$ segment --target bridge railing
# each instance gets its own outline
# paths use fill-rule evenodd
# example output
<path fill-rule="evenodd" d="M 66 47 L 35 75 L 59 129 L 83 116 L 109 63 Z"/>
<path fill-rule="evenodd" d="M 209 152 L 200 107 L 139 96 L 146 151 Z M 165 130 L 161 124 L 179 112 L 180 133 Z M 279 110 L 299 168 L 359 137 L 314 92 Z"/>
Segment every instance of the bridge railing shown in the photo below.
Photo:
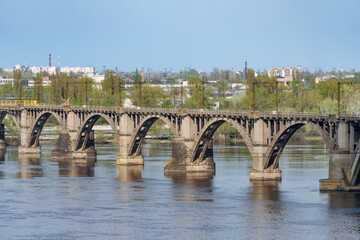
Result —
<path fill-rule="evenodd" d="M 170 114 L 197 115 L 202 116 L 206 115 L 213 116 L 213 115 L 220 116 L 244 116 L 258 118 L 295 118 L 319 118 L 323 119 L 334 118 L 338 118 L 339 116 L 332 114 L 305 113 L 291 112 L 275 112 L 277 111 L 265 112 L 239 111 L 233 110 L 220 110 L 198 109 L 191 109 L 157 108 L 142 108 L 136 107 L 130 108 L 120 107 L 90 106 L 79 106 L 57 105 L 49 105 L 35 104 L 31 103 L 27 105 L 25 101 L 21 103 L 9 102 L 5 104 L 0 104 L 0 108 L 18 108 L 35 109 L 54 110 L 58 110 L 62 109 L 68 111 L 87 111 L 104 112 L 127 113 L 140 113 L 163 114 Z M 341 120 L 353 120 L 360 119 L 360 115 L 341 115 Z"/>

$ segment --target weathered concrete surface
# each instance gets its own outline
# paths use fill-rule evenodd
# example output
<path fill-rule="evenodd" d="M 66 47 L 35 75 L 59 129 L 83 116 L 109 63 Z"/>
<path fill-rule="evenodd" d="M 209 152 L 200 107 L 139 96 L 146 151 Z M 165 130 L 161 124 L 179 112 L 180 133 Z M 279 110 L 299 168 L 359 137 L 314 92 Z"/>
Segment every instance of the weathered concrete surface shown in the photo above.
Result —
<path fill-rule="evenodd" d="M 144 157 L 141 155 L 137 156 L 117 156 L 116 159 L 116 164 L 119 165 L 144 165 Z"/>
<path fill-rule="evenodd" d="M 164 171 L 167 172 L 215 172 L 215 163 L 212 156 L 212 147 L 209 147 L 205 156 L 205 160 L 198 159 L 192 162 L 191 156 L 194 143 L 193 141 L 185 141 L 181 139 L 176 139 L 172 141 L 173 146 L 172 153 L 172 158 L 164 164 Z"/>
<path fill-rule="evenodd" d="M 93 134 L 90 134 L 90 138 L 88 142 L 86 150 L 82 150 L 74 151 L 74 142 L 72 139 L 74 138 L 74 134 L 73 134 L 69 131 L 62 131 L 59 135 L 59 140 L 58 147 L 54 150 L 52 152 L 51 156 L 53 161 L 60 161 L 69 162 L 71 161 L 79 163 L 84 163 L 89 162 L 96 161 L 96 152 L 94 144 Z"/>
<path fill-rule="evenodd" d="M 18 148 L 18 153 L 21 154 L 40 154 L 41 152 L 41 148 L 40 146 L 34 147 L 29 147 L 21 146 L 21 144 Z"/>
<path fill-rule="evenodd" d="M 280 169 L 275 169 L 273 170 L 251 170 L 250 173 L 250 180 L 253 181 L 280 181 L 282 178 L 282 174 Z"/>

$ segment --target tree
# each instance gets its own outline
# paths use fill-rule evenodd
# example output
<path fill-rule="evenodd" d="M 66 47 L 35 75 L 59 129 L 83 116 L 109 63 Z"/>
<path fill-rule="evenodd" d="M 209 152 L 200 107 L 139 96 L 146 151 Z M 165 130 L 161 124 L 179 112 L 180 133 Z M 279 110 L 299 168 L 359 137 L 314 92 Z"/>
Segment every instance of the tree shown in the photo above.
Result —
<path fill-rule="evenodd" d="M 132 78 L 133 82 L 136 84 L 140 83 L 142 80 L 141 74 L 137 71 L 139 70 L 137 68 L 136 71 L 133 77 Z"/>
<path fill-rule="evenodd" d="M 191 86 L 189 90 L 190 98 L 187 99 L 184 104 L 184 108 L 203 108 L 209 109 L 213 108 L 213 101 L 209 98 L 213 95 L 213 90 L 209 87 L 205 85 L 205 82 L 202 82 L 198 79 L 192 76 L 188 78 L 188 84 Z M 203 104 L 203 91 L 204 93 L 204 107 Z M 205 81 L 205 79 L 202 80 Z"/>
<path fill-rule="evenodd" d="M 151 86 L 147 84 L 146 84 L 142 87 L 141 96 L 142 107 L 154 108 L 159 107 L 163 108 L 170 107 L 172 105 L 168 94 L 164 89 L 159 86 Z M 133 104 L 137 106 L 139 106 L 139 92 L 137 88 L 133 86 L 130 90 L 130 98 Z"/>
<path fill-rule="evenodd" d="M 43 102 L 44 96 L 43 82 L 43 78 L 38 72 L 34 81 L 33 92 L 33 99 L 37 100 L 38 103 Z"/>
<path fill-rule="evenodd" d="M 107 70 L 105 73 L 105 75 L 104 79 L 101 83 L 103 95 L 106 102 L 105 104 L 108 106 L 113 105 L 119 105 L 120 103 L 120 94 L 121 96 L 122 100 L 125 94 L 122 94 L 123 90 L 123 80 L 118 76 L 117 76 L 115 72 Z"/>
<path fill-rule="evenodd" d="M 179 87 L 171 87 L 170 92 L 170 96 L 174 97 L 173 98 L 173 106 L 176 107 L 176 100 L 179 95 L 181 90 L 180 89 Z"/>
<path fill-rule="evenodd" d="M 21 89 L 22 91 L 22 71 L 19 69 L 17 69 L 13 71 L 13 82 L 14 90 L 13 88 L 14 94 L 15 96 L 19 96 L 20 94 Z"/>

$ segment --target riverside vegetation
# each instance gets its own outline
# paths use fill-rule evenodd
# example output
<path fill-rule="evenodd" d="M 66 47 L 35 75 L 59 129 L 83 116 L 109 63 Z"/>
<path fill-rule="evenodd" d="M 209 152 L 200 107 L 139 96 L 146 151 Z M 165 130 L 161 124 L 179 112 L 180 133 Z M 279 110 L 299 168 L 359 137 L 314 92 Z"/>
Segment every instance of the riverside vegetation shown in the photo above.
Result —
<path fill-rule="evenodd" d="M 276 91 L 278 95 L 278 110 L 282 112 L 304 112 L 324 114 L 336 114 L 338 109 L 338 82 L 344 83 L 340 85 L 341 105 L 341 114 L 360 114 L 360 84 L 347 84 L 351 83 L 360 83 L 360 73 L 353 73 L 353 78 L 344 78 L 344 73 L 338 73 L 332 72 L 332 79 L 315 84 L 315 77 L 324 73 L 318 72 L 311 74 L 307 71 L 294 73 L 292 82 L 286 86 L 282 84 L 276 86 L 277 78 L 268 76 L 267 72 L 257 73 L 257 78 L 254 70 L 249 69 L 247 76 L 247 90 L 228 99 L 227 94 L 235 90 L 230 87 L 230 83 L 245 83 L 243 76 L 232 71 L 214 69 L 211 74 L 200 73 L 192 68 L 185 76 L 181 73 L 170 77 L 165 77 L 165 81 L 169 84 L 179 81 L 188 81 L 188 87 L 184 90 L 182 107 L 190 109 L 213 109 L 216 102 L 219 110 L 252 110 L 253 93 L 255 93 L 255 101 L 256 111 L 276 111 Z M 35 75 L 33 88 L 24 87 L 20 83 L 24 77 L 31 77 L 28 72 L 23 74 L 20 70 L 15 70 L 11 76 L 14 80 L 13 84 L 3 84 L 0 89 L 0 98 L 10 97 L 18 99 L 21 91 L 22 99 L 34 99 L 41 103 L 54 104 L 61 104 L 62 99 L 68 98 L 71 105 L 82 105 L 87 104 L 91 106 L 119 106 L 120 102 L 124 103 L 125 99 L 130 99 L 134 106 L 139 106 L 140 83 L 143 79 L 137 69 L 134 73 L 124 74 L 132 79 L 132 85 L 125 84 L 123 78 L 113 71 L 109 70 L 104 73 L 104 80 L 98 86 L 92 78 L 72 74 L 61 73 L 50 75 L 45 72 Z M 152 108 L 180 108 L 180 88 L 175 86 L 168 91 L 153 84 L 161 82 L 159 78 L 144 81 L 141 88 L 141 106 Z M 150 135 L 172 135 L 160 120 L 153 125 L 149 132 Z M 225 123 L 218 129 L 217 133 L 239 137 L 235 129 Z M 14 123 L 10 118 L 6 118 L 3 122 L 11 136 L 19 135 Z M 113 138 L 99 132 L 97 141 L 104 142 L 110 142 Z M 44 87 L 42 83 L 44 76 L 48 76 L 51 83 L 49 87 Z M 306 127 L 302 129 L 304 135 L 312 136 L 317 135 Z M 55 118 L 49 118 L 49 124 L 56 124 Z M 97 124 L 107 124 L 105 119 L 100 119 Z"/>

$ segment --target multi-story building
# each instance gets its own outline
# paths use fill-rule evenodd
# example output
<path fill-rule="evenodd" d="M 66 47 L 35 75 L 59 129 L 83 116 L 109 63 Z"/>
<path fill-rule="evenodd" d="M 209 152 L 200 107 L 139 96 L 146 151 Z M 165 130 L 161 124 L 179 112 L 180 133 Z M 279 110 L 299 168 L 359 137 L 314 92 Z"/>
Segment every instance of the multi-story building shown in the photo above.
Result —
<path fill-rule="evenodd" d="M 47 87 L 49 87 L 51 85 L 51 81 L 49 76 L 45 76 L 47 77 L 43 77 L 42 80 L 42 86 Z M 28 86 L 29 88 L 33 88 L 35 85 L 35 80 L 33 79 L 29 79 L 28 82 Z"/>
<path fill-rule="evenodd" d="M 0 77 L 0 85 L 6 84 L 9 83 L 13 83 L 13 78 L 10 78 Z"/>
<path fill-rule="evenodd" d="M 293 77 L 296 73 L 297 72 L 301 73 L 301 66 L 299 66 L 296 68 L 291 67 L 287 66 L 288 67 L 280 68 L 272 68 L 268 70 L 268 76 L 272 76 L 276 77 L 278 81 L 286 85 L 293 81 Z"/>
<path fill-rule="evenodd" d="M 95 68 L 93 67 L 69 67 L 68 66 L 60 68 L 60 70 L 63 74 L 64 73 L 70 74 L 72 72 L 76 74 L 95 74 Z"/>

